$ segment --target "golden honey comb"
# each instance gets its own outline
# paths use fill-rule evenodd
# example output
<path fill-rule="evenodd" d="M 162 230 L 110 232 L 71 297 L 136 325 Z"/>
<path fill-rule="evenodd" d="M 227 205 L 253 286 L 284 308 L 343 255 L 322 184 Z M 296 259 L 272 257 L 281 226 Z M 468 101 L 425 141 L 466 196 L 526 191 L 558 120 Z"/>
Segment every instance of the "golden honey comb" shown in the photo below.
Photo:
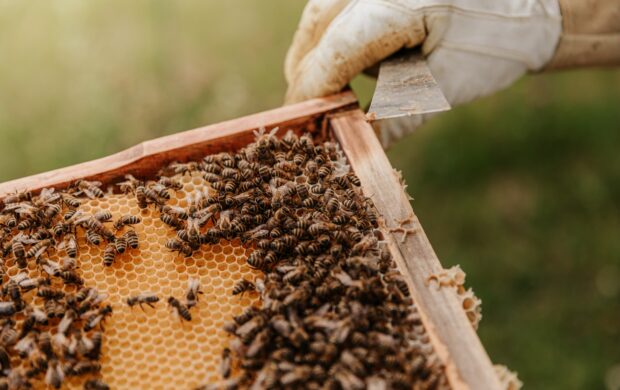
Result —
<path fill-rule="evenodd" d="M 116 219 L 123 215 L 139 215 L 143 222 L 133 226 L 141 240 L 139 249 L 129 249 L 117 258 L 110 268 L 103 265 L 103 245 L 96 247 L 89 245 L 81 232 L 78 238 L 79 244 L 78 267 L 86 285 L 109 295 L 105 302 L 113 306 L 114 312 L 106 321 L 104 327 L 100 378 L 113 389 L 147 388 L 152 389 L 188 389 L 221 379 L 219 369 L 221 352 L 231 339 L 222 329 L 223 324 L 258 300 L 258 293 L 248 292 L 242 297 L 231 295 L 233 284 L 244 277 L 252 281 L 260 273 L 248 266 L 245 260 L 253 249 L 241 246 L 239 241 L 228 242 L 224 240 L 215 245 L 204 246 L 189 258 L 167 249 L 164 245 L 168 239 L 176 237 L 175 230 L 159 220 L 159 210 L 152 206 L 144 210 L 139 208 L 133 195 L 107 194 L 104 198 L 84 200 L 79 210 L 93 214 L 100 210 L 109 210 Z M 181 322 L 169 308 L 166 301 L 170 295 L 184 300 L 188 278 L 200 279 L 202 292 L 198 305 L 191 310 L 192 322 Z M 176 177 L 184 186 L 179 192 L 170 191 L 172 196 L 168 204 L 186 206 L 186 195 L 206 185 L 202 177 L 185 175 Z M 143 292 L 151 292 L 161 297 L 154 309 L 147 306 L 129 308 L 125 302 L 126 298 Z M 63 388 L 81 388 L 87 377 L 72 377 L 64 381 Z M 11 277 L 20 271 L 13 264 L 7 271 Z M 29 265 L 31 278 L 38 276 L 33 262 Z M 57 260 L 65 255 L 60 251 L 49 256 L 51 260 Z M 35 387 L 46 387 L 42 382 L 34 382 Z"/>

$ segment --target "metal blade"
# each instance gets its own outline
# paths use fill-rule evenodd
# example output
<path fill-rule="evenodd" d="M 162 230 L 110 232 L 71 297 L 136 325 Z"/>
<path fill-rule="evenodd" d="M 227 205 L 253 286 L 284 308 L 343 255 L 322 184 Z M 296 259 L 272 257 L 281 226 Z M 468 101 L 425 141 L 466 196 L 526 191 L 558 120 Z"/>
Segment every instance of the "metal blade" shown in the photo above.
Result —
<path fill-rule="evenodd" d="M 377 120 L 444 111 L 449 110 L 451 107 L 430 71 L 424 58 L 418 50 L 402 50 L 381 63 L 375 90 L 367 116 L 368 120 Z"/>

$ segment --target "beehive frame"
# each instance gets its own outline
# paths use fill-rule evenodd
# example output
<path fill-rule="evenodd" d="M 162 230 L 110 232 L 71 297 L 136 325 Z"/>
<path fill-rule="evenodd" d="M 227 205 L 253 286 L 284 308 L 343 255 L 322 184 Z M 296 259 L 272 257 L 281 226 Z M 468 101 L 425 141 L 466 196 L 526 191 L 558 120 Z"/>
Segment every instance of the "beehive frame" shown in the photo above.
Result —
<path fill-rule="evenodd" d="M 428 277 L 441 271 L 442 267 L 410 205 L 408 198 L 365 116 L 357 107 L 357 99 L 352 92 L 348 91 L 328 97 L 316 99 L 148 141 L 116 154 L 96 160 L 11 181 L 0 184 L 0 198 L 17 190 L 37 191 L 45 187 L 63 188 L 76 179 L 98 180 L 105 184 L 117 182 L 126 174 L 144 177 L 153 176 L 159 168 L 170 162 L 198 159 L 207 154 L 236 150 L 253 141 L 253 129 L 279 127 L 282 133 L 287 130 L 310 131 L 320 138 L 335 138 L 340 144 L 361 182 L 364 194 L 371 198 L 382 217 L 380 227 L 389 244 L 394 259 L 405 276 L 434 348 L 445 366 L 448 380 L 453 389 L 502 389 L 488 356 L 462 308 L 454 289 L 440 289 L 428 285 Z M 390 231 L 398 221 L 408 219 L 417 232 L 407 235 L 402 239 Z"/>

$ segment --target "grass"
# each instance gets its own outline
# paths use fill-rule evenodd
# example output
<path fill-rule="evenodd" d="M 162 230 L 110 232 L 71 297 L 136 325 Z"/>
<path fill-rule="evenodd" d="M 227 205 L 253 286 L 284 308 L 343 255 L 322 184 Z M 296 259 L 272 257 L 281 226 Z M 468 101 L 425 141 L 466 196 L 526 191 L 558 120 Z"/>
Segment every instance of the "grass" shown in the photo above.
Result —
<path fill-rule="evenodd" d="M 606 375 L 620 363 L 620 157 L 620 73 L 616 71 L 583 71 L 526 78 L 510 89 L 436 118 L 388 152 L 393 164 L 405 173 L 416 211 L 444 265 L 461 264 L 468 274 L 468 282 L 483 300 L 483 318 L 479 333 L 493 360 L 517 370 L 528 388 L 559 389 L 604 388 Z M 285 88 L 281 64 L 304 3 L 279 0 L 221 2 L 107 1 L 62 0 L 48 3 L 0 2 L 0 50 L 5 60 L 0 63 L 0 177 L 2 181 L 107 155 L 144 140 L 278 106 Z M 373 83 L 361 78 L 354 83 L 361 96 L 368 98 Z"/>

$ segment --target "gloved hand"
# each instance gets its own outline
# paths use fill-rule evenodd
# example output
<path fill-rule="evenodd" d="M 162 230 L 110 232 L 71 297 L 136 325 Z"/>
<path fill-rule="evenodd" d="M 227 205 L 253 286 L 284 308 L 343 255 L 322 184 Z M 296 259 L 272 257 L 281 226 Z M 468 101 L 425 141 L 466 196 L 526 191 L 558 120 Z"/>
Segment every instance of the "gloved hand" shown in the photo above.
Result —
<path fill-rule="evenodd" d="M 454 106 L 493 93 L 511 84 L 528 71 L 536 71 L 544 67 L 553 56 L 561 33 L 561 15 L 557 0 L 310 0 L 305 9 L 285 62 L 285 75 L 289 86 L 285 100 L 290 103 L 338 92 L 357 74 L 404 47 L 421 46 L 433 74 L 448 100 Z M 425 119 L 418 116 L 380 123 L 379 135 L 385 146 L 416 128 Z"/>

